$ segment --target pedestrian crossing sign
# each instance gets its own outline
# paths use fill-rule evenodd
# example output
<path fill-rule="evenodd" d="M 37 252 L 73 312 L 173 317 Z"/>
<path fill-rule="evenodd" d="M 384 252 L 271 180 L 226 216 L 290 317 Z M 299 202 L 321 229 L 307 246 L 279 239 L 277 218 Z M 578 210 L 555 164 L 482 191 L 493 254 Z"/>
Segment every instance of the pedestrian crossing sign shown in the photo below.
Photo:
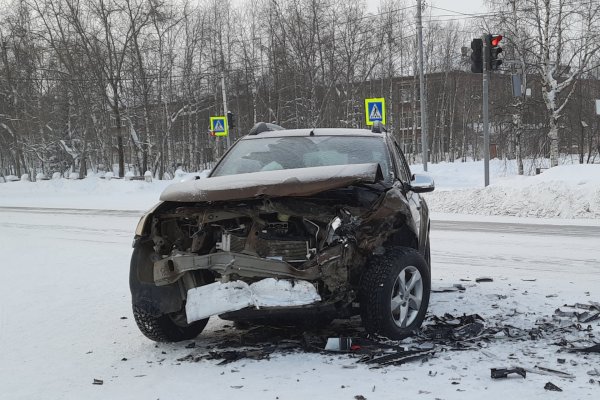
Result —
<path fill-rule="evenodd" d="M 386 121 L 385 102 L 385 98 L 370 98 L 365 100 L 365 109 L 366 125 L 373 125 L 374 122 L 378 121 L 385 125 Z"/>
<path fill-rule="evenodd" d="M 228 132 L 227 117 L 225 116 L 218 116 L 216 117 L 210 117 L 210 129 L 211 133 L 215 136 L 227 136 Z"/>

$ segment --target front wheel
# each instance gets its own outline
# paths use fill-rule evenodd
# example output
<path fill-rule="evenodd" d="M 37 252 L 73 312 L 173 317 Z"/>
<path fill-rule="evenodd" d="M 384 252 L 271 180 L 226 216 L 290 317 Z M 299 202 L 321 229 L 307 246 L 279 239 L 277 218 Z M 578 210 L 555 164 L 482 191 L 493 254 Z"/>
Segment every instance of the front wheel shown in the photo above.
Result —
<path fill-rule="evenodd" d="M 145 242 L 136 246 L 133 252 L 130 267 L 130 286 L 132 297 L 132 304 L 134 319 L 140 331 L 149 339 L 159 342 L 175 342 L 192 339 L 199 335 L 208 323 L 208 318 L 188 324 L 185 312 L 185 305 L 181 298 L 179 284 L 156 286 L 153 281 L 153 264 L 160 258 L 155 252 L 151 242 Z M 197 276 L 197 282 L 206 283 L 205 276 Z"/>
<path fill-rule="evenodd" d="M 419 252 L 411 248 L 399 247 L 391 247 L 382 255 L 372 256 L 362 277 L 360 291 L 360 303 L 362 324 L 369 333 L 382 335 L 392 339 L 403 339 L 420 327 L 425 317 L 429 301 L 431 284 L 428 263 Z"/>
<path fill-rule="evenodd" d="M 133 306 L 133 314 L 137 325 L 141 332 L 148 338 L 157 342 L 175 342 L 192 339 L 198 336 L 203 330 L 208 322 L 208 318 L 188 324 L 183 312 L 171 314 L 161 315 L 157 317 L 143 310 L 141 307 Z"/>

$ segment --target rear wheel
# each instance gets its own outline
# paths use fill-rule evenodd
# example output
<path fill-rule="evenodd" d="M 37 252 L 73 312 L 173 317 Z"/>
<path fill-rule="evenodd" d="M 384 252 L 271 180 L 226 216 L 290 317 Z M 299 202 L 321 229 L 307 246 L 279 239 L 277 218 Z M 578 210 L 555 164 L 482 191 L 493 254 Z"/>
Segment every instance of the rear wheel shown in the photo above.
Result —
<path fill-rule="evenodd" d="M 421 326 L 428 307 L 430 292 L 430 276 L 428 263 L 420 253 L 414 249 L 402 247 L 393 247 L 387 249 L 384 255 L 375 255 L 369 260 L 367 268 L 362 277 L 360 292 L 361 319 L 367 332 L 384 336 L 394 339 L 401 339 L 406 337 Z"/>

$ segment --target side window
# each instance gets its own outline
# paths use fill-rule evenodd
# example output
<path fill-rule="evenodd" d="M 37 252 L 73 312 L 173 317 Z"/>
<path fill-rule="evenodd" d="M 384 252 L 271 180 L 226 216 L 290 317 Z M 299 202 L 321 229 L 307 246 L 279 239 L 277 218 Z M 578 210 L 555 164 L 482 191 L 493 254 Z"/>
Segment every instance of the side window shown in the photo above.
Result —
<path fill-rule="evenodd" d="M 399 175 L 402 181 L 407 183 L 411 181 L 411 175 L 409 167 L 404 156 L 402 152 L 395 141 L 393 142 L 396 156 L 398 160 L 398 169 Z"/>

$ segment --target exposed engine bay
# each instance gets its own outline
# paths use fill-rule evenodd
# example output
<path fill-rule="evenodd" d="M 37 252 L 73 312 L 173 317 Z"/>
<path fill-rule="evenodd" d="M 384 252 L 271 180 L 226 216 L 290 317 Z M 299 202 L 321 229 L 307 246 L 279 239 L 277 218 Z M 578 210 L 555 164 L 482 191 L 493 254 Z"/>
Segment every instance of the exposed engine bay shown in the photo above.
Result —
<path fill-rule="evenodd" d="M 355 300 L 357 288 L 366 258 L 402 229 L 406 229 L 404 213 L 409 212 L 407 206 L 402 204 L 402 197 L 395 194 L 397 189 L 375 185 L 364 185 L 328 191 L 306 198 L 268 198 L 237 201 L 202 203 L 164 203 L 157 209 L 149 223 L 149 236 L 160 259 L 155 261 L 152 280 L 157 286 L 179 284 L 183 301 L 191 289 L 216 282 L 221 284 L 234 281 L 242 281 L 250 285 L 267 278 L 308 281 L 313 285 L 322 302 L 349 305 Z"/>

